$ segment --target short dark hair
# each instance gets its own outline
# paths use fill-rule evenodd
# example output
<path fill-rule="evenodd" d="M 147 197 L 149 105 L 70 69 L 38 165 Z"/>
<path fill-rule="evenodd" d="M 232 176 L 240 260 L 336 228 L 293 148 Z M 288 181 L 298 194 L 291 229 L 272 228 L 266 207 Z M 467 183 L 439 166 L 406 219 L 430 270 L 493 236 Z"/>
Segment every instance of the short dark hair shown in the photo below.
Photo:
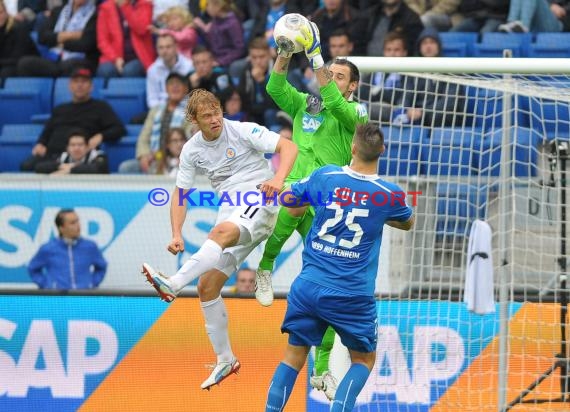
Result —
<path fill-rule="evenodd" d="M 356 155 L 362 160 L 366 162 L 371 162 L 376 161 L 380 157 L 384 150 L 384 138 L 382 130 L 378 126 L 371 123 L 363 124 L 357 126 L 353 141 L 356 147 Z"/>
<path fill-rule="evenodd" d="M 207 47 L 203 45 L 198 45 L 192 49 L 192 57 L 195 55 L 202 53 L 208 53 L 211 55 L 212 55 L 212 51 Z"/>
<path fill-rule="evenodd" d="M 350 71 L 350 82 L 359 82 L 360 80 L 360 75 L 358 67 L 353 63 L 347 59 L 338 57 L 333 61 L 333 64 L 335 64 L 349 67 Z"/>
<path fill-rule="evenodd" d="M 165 81 L 165 84 L 167 84 L 172 80 L 177 80 L 187 87 L 188 88 L 190 88 L 190 84 L 187 76 L 184 76 L 176 72 L 173 72 L 169 73 Z"/>
<path fill-rule="evenodd" d="M 384 48 L 387 43 L 394 41 L 401 41 L 405 49 L 408 50 L 408 39 L 406 35 L 405 34 L 398 31 L 392 31 L 387 33 L 384 39 L 383 46 Z"/>
<path fill-rule="evenodd" d="M 64 224 L 64 216 L 67 214 L 71 213 L 75 213 L 75 210 L 72 208 L 64 208 L 59 211 L 56 215 L 55 220 L 55 224 L 58 229 Z"/>
<path fill-rule="evenodd" d="M 264 37 L 255 37 L 249 42 L 248 46 L 248 50 L 262 50 L 269 51 L 270 49 L 269 45 L 267 41 Z"/>
<path fill-rule="evenodd" d="M 67 138 L 67 144 L 68 144 L 71 138 L 74 137 L 82 137 L 87 145 L 90 137 L 88 133 L 83 129 L 73 129 L 68 133 Z"/>
<path fill-rule="evenodd" d="M 329 35 L 329 39 L 332 37 L 343 37 L 343 36 L 347 37 L 348 41 L 351 42 L 352 42 L 352 38 L 349 31 L 345 28 L 337 28 Z"/>

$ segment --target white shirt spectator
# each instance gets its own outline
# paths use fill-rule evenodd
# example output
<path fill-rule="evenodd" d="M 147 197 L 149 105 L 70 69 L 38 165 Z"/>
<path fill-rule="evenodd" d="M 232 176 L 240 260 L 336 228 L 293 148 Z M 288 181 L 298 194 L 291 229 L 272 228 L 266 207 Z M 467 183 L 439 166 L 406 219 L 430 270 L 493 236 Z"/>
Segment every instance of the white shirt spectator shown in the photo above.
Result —
<path fill-rule="evenodd" d="M 147 102 L 149 109 L 167 101 L 166 84 L 166 79 L 171 72 L 175 72 L 185 76 L 194 70 L 193 62 L 180 54 L 178 54 L 177 61 L 171 69 L 167 67 L 162 59 L 158 58 L 149 68 L 147 72 L 146 84 Z"/>

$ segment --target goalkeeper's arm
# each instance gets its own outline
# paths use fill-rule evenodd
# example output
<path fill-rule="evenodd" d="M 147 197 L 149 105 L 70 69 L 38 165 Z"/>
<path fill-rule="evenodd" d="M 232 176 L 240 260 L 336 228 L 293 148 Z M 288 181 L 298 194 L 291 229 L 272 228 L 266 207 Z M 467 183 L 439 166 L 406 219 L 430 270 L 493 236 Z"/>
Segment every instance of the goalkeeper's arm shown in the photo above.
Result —
<path fill-rule="evenodd" d="M 332 79 L 329 70 L 325 66 L 324 61 L 322 57 L 319 31 L 317 25 L 311 21 L 307 27 L 303 27 L 301 31 L 301 35 L 296 38 L 299 43 L 303 45 L 307 57 L 316 75 L 320 87 L 326 86 Z"/>

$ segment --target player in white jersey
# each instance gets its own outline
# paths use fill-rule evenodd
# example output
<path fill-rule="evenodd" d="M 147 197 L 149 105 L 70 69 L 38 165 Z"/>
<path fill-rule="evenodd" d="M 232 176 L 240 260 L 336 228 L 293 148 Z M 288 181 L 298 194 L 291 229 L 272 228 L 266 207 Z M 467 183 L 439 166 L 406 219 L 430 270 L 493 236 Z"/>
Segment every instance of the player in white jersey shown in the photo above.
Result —
<path fill-rule="evenodd" d="M 262 126 L 254 123 L 238 122 L 224 119 L 220 101 L 211 93 L 203 89 L 196 89 L 190 94 L 187 106 L 187 115 L 190 121 L 198 126 L 199 131 L 185 144 L 181 154 L 175 189 L 171 198 L 171 215 L 172 239 L 167 249 L 174 254 L 184 251 L 184 241 L 181 233 L 187 210 L 184 200 L 192 187 L 196 172 L 205 173 L 220 197 L 220 207 L 216 223 L 202 247 L 171 278 L 157 272 L 145 262 L 142 273 L 164 301 L 172 302 L 180 291 L 193 280 L 199 277 L 198 291 L 210 341 L 217 356 L 217 363 L 211 374 L 201 385 L 202 389 L 208 389 L 239 370 L 240 364 L 231 349 L 228 333 L 226 308 L 220 293 L 230 274 L 235 271 L 254 248 L 271 234 L 278 212 L 278 206 L 262 200 L 274 198 L 282 188 L 296 158 L 297 148 L 295 144 Z M 281 163 L 274 175 L 263 155 L 267 152 L 280 153 Z M 248 192 L 256 192 L 245 205 L 242 199 L 238 207 L 238 198 Z"/>

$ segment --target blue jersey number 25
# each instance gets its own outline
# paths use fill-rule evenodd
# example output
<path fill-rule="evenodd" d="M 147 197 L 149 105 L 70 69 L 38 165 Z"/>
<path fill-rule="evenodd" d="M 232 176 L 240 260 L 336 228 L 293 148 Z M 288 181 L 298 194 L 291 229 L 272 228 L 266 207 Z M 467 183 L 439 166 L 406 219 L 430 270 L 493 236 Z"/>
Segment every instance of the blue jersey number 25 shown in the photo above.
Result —
<path fill-rule="evenodd" d="M 327 232 L 344 219 L 344 224 L 349 231 L 354 233 L 351 240 L 342 238 L 338 243 L 339 246 L 344 248 L 351 249 L 359 245 L 363 234 L 362 228 L 359 224 L 354 222 L 356 217 L 368 217 L 369 213 L 369 209 L 362 209 L 354 208 L 346 213 L 346 217 L 344 216 L 345 212 L 338 203 L 333 202 L 326 205 L 327 209 L 331 209 L 335 212 L 334 216 L 325 221 L 317 235 L 321 240 L 335 245 L 338 237 Z"/>

